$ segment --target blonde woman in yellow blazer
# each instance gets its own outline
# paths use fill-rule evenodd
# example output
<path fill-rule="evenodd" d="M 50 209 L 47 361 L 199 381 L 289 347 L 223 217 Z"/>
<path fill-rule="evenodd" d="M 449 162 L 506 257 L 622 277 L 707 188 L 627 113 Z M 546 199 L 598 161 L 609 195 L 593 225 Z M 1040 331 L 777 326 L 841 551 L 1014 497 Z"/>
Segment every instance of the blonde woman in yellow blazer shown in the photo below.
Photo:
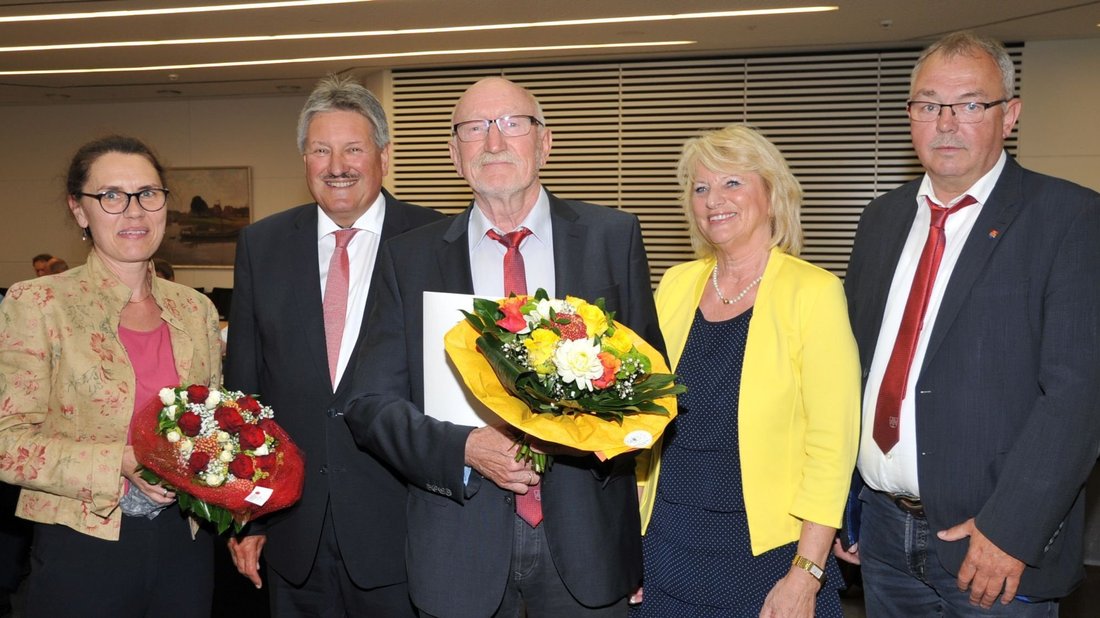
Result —
<path fill-rule="evenodd" d="M 727 359 L 693 360 L 702 370 L 681 366 L 690 333 L 714 333 L 711 326 L 727 324 L 739 329 L 743 354 L 735 408 L 708 413 L 736 417 L 735 466 L 740 468 L 744 515 L 728 514 L 750 537 L 740 541 L 745 555 L 731 555 L 725 540 L 712 538 L 739 534 L 739 528 L 704 531 L 720 517 L 707 508 L 673 503 L 686 487 L 700 487 L 703 493 L 725 485 L 728 478 L 670 478 L 662 475 L 663 443 L 639 461 L 646 571 L 641 603 L 631 611 L 636 618 L 698 614 L 703 608 L 724 616 L 841 616 L 836 590 L 841 580 L 829 551 L 843 511 L 858 444 L 860 370 L 840 281 L 831 274 L 795 257 L 802 245 L 798 214 L 802 191 L 776 147 L 750 127 L 735 125 L 688 141 L 679 165 L 685 210 L 699 259 L 673 267 L 663 276 L 655 299 L 672 366 L 707 376 L 707 366 Z M 685 410 L 681 395 L 681 414 L 664 439 L 673 445 L 695 410 Z M 715 581 L 718 573 L 735 572 L 734 581 Z M 667 495 L 660 492 L 661 483 L 682 487 Z"/>

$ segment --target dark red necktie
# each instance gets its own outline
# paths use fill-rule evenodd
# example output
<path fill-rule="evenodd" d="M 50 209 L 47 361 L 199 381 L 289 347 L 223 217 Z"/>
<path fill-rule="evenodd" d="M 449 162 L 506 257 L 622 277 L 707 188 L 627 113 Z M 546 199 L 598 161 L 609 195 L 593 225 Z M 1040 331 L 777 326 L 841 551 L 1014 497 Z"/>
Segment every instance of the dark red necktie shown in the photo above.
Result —
<path fill-rule="evenodd" d="M 918 263 L 897 336 L 878 393 L 872 437 L 883 453 L 888 453 L 899 440 L 900 411 L 919 335 L 923 327 L 923 322 L 946 242 L 944 228 L 947 217 L 963 208 L 976 203 L 974 198 L 967 195 L 950 209 L 941 207 L 926 199 L 931 212 L 929 232 Z"/>
<path fill-rule="evenodd" d="M 323 310 L 330 375 L 334 390 L 336 386 L 336 376 L 340 350 L 345 325 L 349 287 L 349 277 L 350 267 L 347 247 L 351 239 L 360 230 L 356 229 L 340 229 L 335 232 L 335 248 L 330 261 L 323 301 Z"/>
<path fill-rule="evenodd" d="M 489 229 L 486 236 L 504 245 L 507 249 L 503 260 L 504 292 L 506 296 L 511 294 L 522 295 L 527 294 L 525 267 L 522 255 L 519 250 L 519 246 L 526 237 L 532 233 L 528 228 L 520 228 L 502 236 L 494 230 Z M 522 495 L 516 494 L 515 506 L 517 515 L 534 528 L 541 523 L 543 516 L 541 505 L 541 482 L 529 488 L 528 492 Z"/>

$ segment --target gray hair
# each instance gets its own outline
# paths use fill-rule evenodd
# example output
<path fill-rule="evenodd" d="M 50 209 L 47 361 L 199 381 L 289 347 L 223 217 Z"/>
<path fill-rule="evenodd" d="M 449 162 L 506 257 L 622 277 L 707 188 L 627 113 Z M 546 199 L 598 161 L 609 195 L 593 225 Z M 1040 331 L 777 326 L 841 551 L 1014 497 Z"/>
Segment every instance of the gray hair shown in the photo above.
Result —
<path fill-rule="evenodd" d="M 1002 44 L 996 39 L 971 31 L 959 31 L 946 35 L 924 50 L 918 59 L 911 74 L 911 86 L 920 68 L 928 58 L 937 53 L 949 58 L 961 55 L 974 55 L 978 53 L 986 54 L 995 61 L 1001 74 L 1004 91 L 1003 98 L 1010 99 L 1014 97 L 1014 88 L 1015 68 L 1011 58 Z"/>
<path fill-rule="evenodd" d="M 316 114 L 333 111 L 349 111 L 358 113 L 368 119 L 373 127 L 373 139 L 375 146 L 381 149 L 390 143 L 389 128 L 385 112 L 381 104 L 371 91 L 349 77 L 342 77 L 334 75 L 328 75 L 319 82 L 308 98 L 300 114 L 297 129 L 297 142 L 300 152 L 304 155 L 309 124 Z"/>

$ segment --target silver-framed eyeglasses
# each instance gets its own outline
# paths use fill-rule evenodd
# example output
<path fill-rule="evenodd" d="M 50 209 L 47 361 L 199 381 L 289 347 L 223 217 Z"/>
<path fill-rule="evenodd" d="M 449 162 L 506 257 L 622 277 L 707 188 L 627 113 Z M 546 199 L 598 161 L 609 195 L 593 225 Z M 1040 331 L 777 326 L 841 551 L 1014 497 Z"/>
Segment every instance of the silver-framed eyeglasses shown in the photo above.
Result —
<path fill-rule="evenodd" d="M 81 197 L 93 198 L 98 201 L 103 211 L 109 214 L 122 214 L 129 206 L 132 198 L 137 198 L 138 205 L 147 212 L 157 212 L 165 207 L 169 190 L 162 188 L 146 188 L 137 192 L 131 193 L 119 190 L 107 190 L 97 194 L 87 193 L 76 193 Z"/>
<path fill-rule="evenodd" d="M 909 118 L 918 122 L 930 122 L 938 120 L 943 109 L 949 109 L 957 121 L 961 123 L 978 123 L 983 120 L 986 110 L 997 105 L 1006 103 L 1011 99 L 1002 99 L 990 102 L 974 101 L 966 101 L 948 104 L 926 101 L 912 100 L 907 102 L 907 109 Z"/>
<path fill-rule="evenodd" d="M 506 115 L 492 120 L 484 119 L 465 121 L 453 125 L 453 132 L 461 142 L 478 142 L 486 139 L 492 125 L 495 124 L 502 135 L 508 137 L 518 137 L 528 135 L 534 125 L 545 126 L 544 122 L 531 115 Z"/>

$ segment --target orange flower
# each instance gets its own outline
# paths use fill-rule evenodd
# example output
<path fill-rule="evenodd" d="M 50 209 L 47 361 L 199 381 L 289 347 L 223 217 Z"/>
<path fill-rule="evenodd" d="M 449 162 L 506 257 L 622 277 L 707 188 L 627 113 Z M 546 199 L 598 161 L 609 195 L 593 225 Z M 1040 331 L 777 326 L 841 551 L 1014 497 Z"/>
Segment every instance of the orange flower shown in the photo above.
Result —
<path fill-rule="evenodd" d="M 500 308 L 505 317 L 495 323 L 507 331 L 514 333 L 519 333 L 527 329 L 527 325 L 521 311 L 522 306 L 526 303 L 526 296 L 513 296 L 501 301 Z"/>
<path fill-rule="evenodd" d="M 599 389 L 607 388 L 616 382 L 616 373 L 620 370 L 622 363 L 617 357 L 607 352 L 599 352 L 598 357 L 603 368 L 603 374 L 592 382 L 593 386 Z"/>

